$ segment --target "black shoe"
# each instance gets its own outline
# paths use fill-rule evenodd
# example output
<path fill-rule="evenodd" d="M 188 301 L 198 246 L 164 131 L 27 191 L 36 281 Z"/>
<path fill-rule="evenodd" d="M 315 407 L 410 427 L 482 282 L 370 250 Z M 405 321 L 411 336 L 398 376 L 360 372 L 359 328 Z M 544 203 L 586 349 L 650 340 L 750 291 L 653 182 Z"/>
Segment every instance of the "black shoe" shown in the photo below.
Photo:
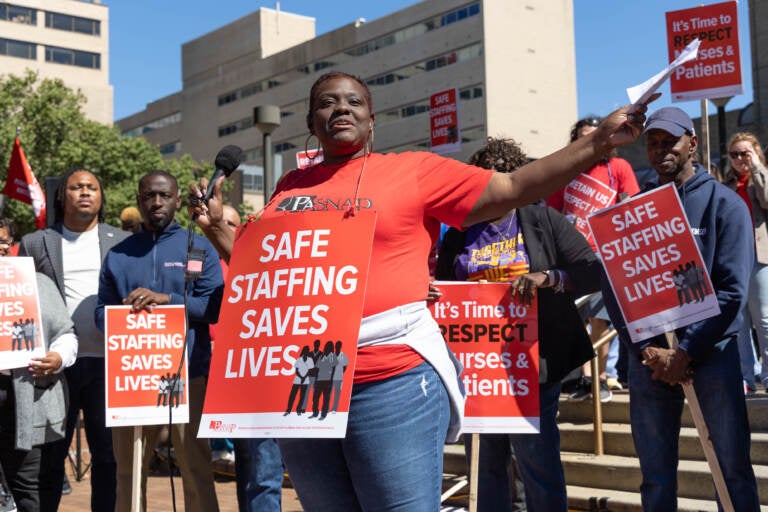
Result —
<path fill-rule="evenodd" d="M 574 392 L 569 395 L 569 400 L 574 401 L 582 401 L 588 398 L 591 398 L 591 377 L 582 376 L 580 379 Z"/>
<path fill-rule="evenodd" d="M 72 493 L 72 488 L 67 476 L 65 474 L 63 481 L 62 489 L 61 494 L 64 495 L 68 495 Z"/>

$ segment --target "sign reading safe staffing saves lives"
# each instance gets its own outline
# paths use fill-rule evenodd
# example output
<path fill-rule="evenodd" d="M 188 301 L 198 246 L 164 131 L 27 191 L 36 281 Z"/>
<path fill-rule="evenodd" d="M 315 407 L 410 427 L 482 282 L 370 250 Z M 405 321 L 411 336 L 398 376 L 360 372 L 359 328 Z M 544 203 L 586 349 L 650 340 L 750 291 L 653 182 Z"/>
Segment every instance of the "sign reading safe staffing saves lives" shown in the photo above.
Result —
<path fill-rule="evenodd" d="M 538 314 L 535 300 L 529 308 L 513 299 L 509 283 L 436 282 L 442 293 L 441 299 L 428 305 L 449 347 L 465 368 L 461 377 L 466 392 L 465 415 L 462 433 L 538 433 L 540 428 L 539 402 Z"/>
<path fill-rule="evenodd" d="M 31 257 L 0 257 L 0 370 L 25 367 L 32 357 L 45 357 L 44 339 L 40 311 L 35 267 Z"/>
<path fill-rule="evenodd" d="M 376 216 L 373 211 L 357 211 L 352 217 L 340 212 L 317 212 L 297 213 L 248 223 L 239 229 L 229 266 L 199 433 L 200 437 L 281 437 L 340 438 L 345 436 L 360 325 Z"/>
<path fill-rule="evenodd" d="M 173 423 L 187 423 L 189 419 L 187 363 L 183 348 L 186 329 L 186 319 L 183 305 L 155 306 L 151 313 L 145 310 L 132 313 L 131 306 L 106 306 L 105 311 L 106 427 L 168 424 L 169 408 L 171 409 Z M 184 362 L 178 379 L 176 373 L 182 358 Z"/>
<path fill-rule="evenodd" d="M 711 282 L 674 185 L 670 183 L 652 191 L 634 196 L 629 200 L 588 216 L 588 223 L 597 243 L 598 251 L 627 325 L 632 342 L 638 342 L 719 314 L 720 310 Z"/>

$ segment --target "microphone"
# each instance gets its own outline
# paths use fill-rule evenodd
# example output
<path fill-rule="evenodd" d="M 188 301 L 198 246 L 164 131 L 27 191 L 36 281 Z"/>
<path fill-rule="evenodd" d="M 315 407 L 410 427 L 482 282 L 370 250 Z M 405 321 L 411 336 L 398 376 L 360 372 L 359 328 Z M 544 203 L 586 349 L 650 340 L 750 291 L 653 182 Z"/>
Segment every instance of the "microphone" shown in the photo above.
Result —
<path fill-rule="evenodd" d="M 222 176 L 229 177 L 241 163 L 242 159 L 242 149 L 234 145 L 227 145 L 220 150 L 215 159 L 215 171 L 210 180 L 205 194 L 202 201 L 207 203 L 212 196 L 215 182 Z"/>

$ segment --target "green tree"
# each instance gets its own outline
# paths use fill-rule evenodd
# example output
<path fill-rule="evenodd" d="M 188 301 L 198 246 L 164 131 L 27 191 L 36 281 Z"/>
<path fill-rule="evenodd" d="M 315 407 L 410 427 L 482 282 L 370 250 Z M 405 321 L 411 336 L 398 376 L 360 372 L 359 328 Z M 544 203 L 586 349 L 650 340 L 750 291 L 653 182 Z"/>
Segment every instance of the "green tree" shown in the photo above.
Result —
<path fill-rule="evenodd" d="M 178 159 L 164 159 L 158 148 L 141 137 L 124 137 L 118 129 L 86 119 L 81 109 L 86 99 L 79 91 L 72 91 L 59 79 L 40 79 L 36 73 L 29 71 L 24 76 L 0 75 L 0 186 L 5 183 L 10 155 L 17 128 L 20 132 L 21 143 L 30 165 L 42 187 L 46 178 L 60 176 L 76 165 L 90 170 L 99 176 L 105 189 L 107 222 L 119 227 L 119 212 L 126 206 L 135 206 L 138 181 L 145 172 L 152 169 L 166 169 L 178 179 L 183 194 L 200 173 L 210 175 L 211 165 L 195 162 L 189 155 Z M 4 216 L 15 219 L 21 235 L 35 229 L 31 206 L 14 200 L 6 200 Z M 189 219 L 185 208 L 177 214 L 177 218 L 185 227 Z M 53 204 L 47 204 L 48 214 L 53 216 Z"/>

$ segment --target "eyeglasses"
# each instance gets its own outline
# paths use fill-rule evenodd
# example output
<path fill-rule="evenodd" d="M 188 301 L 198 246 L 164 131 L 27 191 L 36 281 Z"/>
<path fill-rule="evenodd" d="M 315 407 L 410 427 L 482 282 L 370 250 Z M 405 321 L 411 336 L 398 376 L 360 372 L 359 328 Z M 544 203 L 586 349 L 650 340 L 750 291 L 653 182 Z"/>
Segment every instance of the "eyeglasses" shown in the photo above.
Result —
<path fill-rule="evenodd" d="M 597 127 L 600 123 L 600 118 L 590 117 L 578 121 L 576 125 L 576 129 L 578 129 L 582 127 L 587 126 Z"/>
<path fill-rule="evenodd" d="M 750 151 L 740 151 L 742 152 L 735 151 L 731 151 L 733 152 L 729 152 L 730 159 L 731 158 L 735 160 L 735 159 L 744 158 L 751 153 L 748 152 Z"/>

